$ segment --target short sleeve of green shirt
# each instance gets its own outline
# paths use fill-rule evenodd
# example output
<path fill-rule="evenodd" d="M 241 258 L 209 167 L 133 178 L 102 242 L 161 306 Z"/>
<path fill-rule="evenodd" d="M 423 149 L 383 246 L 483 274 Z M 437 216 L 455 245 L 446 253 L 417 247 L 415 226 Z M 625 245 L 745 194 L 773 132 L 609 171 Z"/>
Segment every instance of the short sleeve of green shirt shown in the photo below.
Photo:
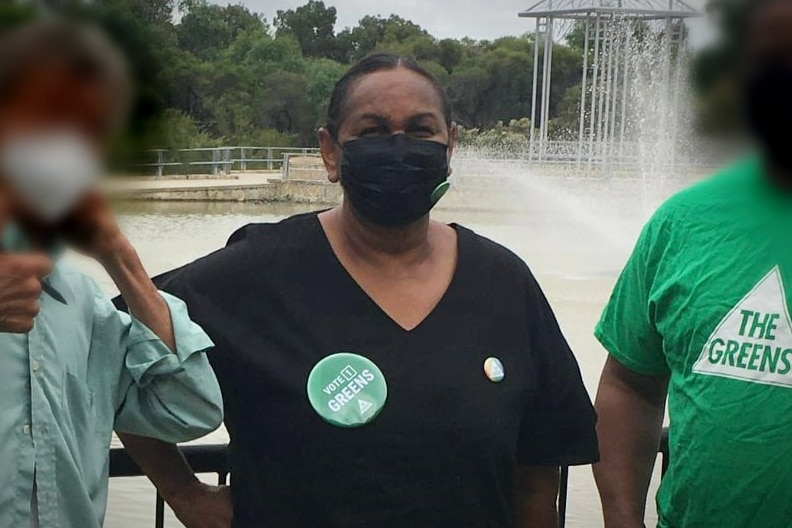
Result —
<path fill-rule="evenodd" d="M 655 325 L 656 305 L 652 298 L 662 260 L 667 251 L 670 216 L 670 206 L 666 205 L 661 208 L 643 229 L 633 253 L 618 280 L 609 302 L 595 331 L 595 335 L 612 357 L 631 370 L 646 375 L 666 375 L 669 371 L 664 351 L 663 340 Z"/>

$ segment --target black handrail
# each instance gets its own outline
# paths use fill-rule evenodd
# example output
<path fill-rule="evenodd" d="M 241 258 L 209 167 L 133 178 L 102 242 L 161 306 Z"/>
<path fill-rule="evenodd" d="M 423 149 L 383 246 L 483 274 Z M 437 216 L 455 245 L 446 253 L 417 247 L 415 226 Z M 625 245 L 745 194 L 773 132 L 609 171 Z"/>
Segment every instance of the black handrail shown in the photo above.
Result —
<path fill-rule="evenodd" d="M 187 446 L 180 446 L 180 450 L 196 474 L 218 474 L 218 485 L 227 484 L 230 471 L 228 460 L 228 450 L 227 445 L 191 445 Z M 123 448 L 118 448 L 110 450 L 110 477 L 128 477 L 145 476 L 142 470 Z M 157 491 L 155 507 L 155 528 L 164 528 L 164 499 Z"/>
<path fill-rule="evenodd" d="M 227 445 L 192 445 L 179 448 L 194 471 L 199 474 L 218 474 L 218 485 L 227 484 L 230 470 Z M 110 450 L 110 477 L 126 477 L 145 476 L 142 471 L 122 447 Z M 560 474 L 560 482 L 558 502 L 559 520 L 559 527 L 564 528 L 566 520 L 569 468 L 563 467 Z M 669 461 L 668 428 L 663 431 L 658 451 L 661 457 L 663 477 L 667 470 Z M 156 502 L 155 528 L 164 528 L 164 501 L 158 492 Z"/>

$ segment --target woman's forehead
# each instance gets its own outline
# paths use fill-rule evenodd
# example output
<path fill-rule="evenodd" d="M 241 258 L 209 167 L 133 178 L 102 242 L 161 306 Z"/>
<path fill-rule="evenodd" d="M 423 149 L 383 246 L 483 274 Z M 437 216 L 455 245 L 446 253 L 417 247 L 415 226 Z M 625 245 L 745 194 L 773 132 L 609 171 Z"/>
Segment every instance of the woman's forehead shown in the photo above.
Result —
<path fill-rule="evenodd" d="M 443 104 L 437 89 L 431 81 L 422 75 L 405 68 L 390 69 L 365 75 L 357 80 L 351 87 L 346 104 L 349 112 L 349 117 L 353 118 L 368 114 L 376 114 L 384 117 L 405 118 L 419 114 L 434 114 L 439 118 L 443 118 Z"/>

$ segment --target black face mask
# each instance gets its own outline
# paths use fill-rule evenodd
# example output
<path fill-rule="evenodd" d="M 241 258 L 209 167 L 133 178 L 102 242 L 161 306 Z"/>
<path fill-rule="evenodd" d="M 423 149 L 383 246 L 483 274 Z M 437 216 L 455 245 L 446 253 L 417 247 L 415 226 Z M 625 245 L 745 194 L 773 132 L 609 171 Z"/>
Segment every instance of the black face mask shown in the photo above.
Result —
<path fill-rule="evenodd" d="M 449 170 L 447 145 L 434 141 L 414 139 L 402 134 L 392 136 L 358 139 L 344 143 L 341 167 L 341 181 L 351 205 L 363 218 L 377 225 L 392 227 L 405 226 L 418 220 L 429 212 L 449 188 L 448 177 Z"/>
<path fill-rule="evenodd" d="M 779 63 L 767 63 L 748 82 L 746 86 L 746 100 L 749 123 L 754 133 L 772 162 L 780 169 L 792 172 L 792 66 Z"/>

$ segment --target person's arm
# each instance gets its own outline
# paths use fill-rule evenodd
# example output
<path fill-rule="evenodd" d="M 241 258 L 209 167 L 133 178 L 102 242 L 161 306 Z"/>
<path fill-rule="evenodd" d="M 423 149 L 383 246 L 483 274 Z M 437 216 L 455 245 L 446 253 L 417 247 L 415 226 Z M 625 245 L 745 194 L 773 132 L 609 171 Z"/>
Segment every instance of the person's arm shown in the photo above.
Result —
<path fill-rule="evenodd" d="M 669 377 L 665 375 L 649 376 L 632 371 L 613 358 L 609 356 L 601 377 L 596 403 L 599 420 L 597 429 L 599 438 L 601 461 L 593 467 L 602 503 L 606 528 L 642 528 L 649 485 L 655 463 L 662 430 Z"/>
<path fill-rule="evenodd" d="M 116 244 L 116 249 L 104 257 L 101 263 L 115 284 L 133 316 L 153 332 L 168 348 L 171 352 L 176 353 L 176 342 L 169 307 L 149 277 L 142 264 L 135 249 L 124 236 Z"/>
<path fill-rule="evenodd" d="M 233 517 L 233 506 L 230 486 L 213 486 L 200 482 L 176 445 L 145 437 L 116 431 L 127 452 L 153 483 L 183 525 L 189 528 L 230 528 Z M 202 308 L 202 303 L 196 301 L 198 287 L 216 286 L 223 289 L 216 281 L 207 281 L 200 278 L 203 274 L 192 264 L 157 277 L 152 280 L 160 290 L 173 294 L 187 302 L 193 315 L 200 321 L 205 321 L 208 316 Z M 228 372 L 227 359 L 229 355 L 214 347 L 209 356 L 218 381 L 222 382 L 231 378 Z M 114 300 L 117 309 L 124 311 L 130 310 L 122 296 Z"/>
<path fill-rule="evenodd" d="M 114 367 L 119 369 L 115 390 L 115 420 L 114 427 L 116 431 L 146 436 L 174 443 L 193 440 L 214 431 L 223 422 L 223 402 L 219 385 L 205 352 L 214 345 L 199 326 L 190 320 L 185 302 L 166 293 L 159 293 L 170 314 L 175 351 L 170 349 L 150 328 L 135 317 L 116 310 L 111 301 L 98 290 L 94 310 L 94 333 L 90 347 L 98 354 L 115 354 Z"/>
<path fill-rule="evenodd" d="M 203 330 L 190 319 L 185 303 L 175 297 L 159 292 L 147 274 L 135 250 L 119 228 L 102 196 L 95 194 L 86 197 L 76 209 L 61 225 L 61 232 L 73 247 L 100 262 L 118 287 L 131 313 L 121 313 L 94 283 L 93 331 L 91 337 L 91 352 L 106 358 L 107 368 L 112 370 L 116 430 L 153 437 L 172 442 L 188 441 L 202 436 L 216 429 L 222 423 L 223 409 L 220 388 L 204 352 L 214 345 Z"/>
<path fill-rule="evenodd" d="M 223 486 L 213 486 L 200 482 L 176 445 L 134 435 L 119 433 L 119 437 L 122 441 L 128 453 L 153 483 L 159 492 L 172 509 L 182 524 L 187 528 L 230 528 L 233 517 L 233 508 L 230 488 Z"/>
<path fill-rule="evenodd" d="M 518 466 L 514 474 L 513 494 L 514 528 L 558 528 L 557 502 L 559 486 L 559 479 L 560 469 L 556 467 L 526 466 Z"/>
<path fill-rule="evenodd" d="M 685 231 L 674 228 L 679 210 L 673 202 L 668 202 L 659 209 L 643 229 L 632 254 L 620 276 L 594 333 L 609 355 L 601 376 L 596 403 L 601 460 L 594 468 L 607 528 L 643 528 L 647 493 L 662 430 L 668 385 L 672 370 L 667 358 L 664 335 L 658 327 L 658 315 L 665 311 L 677 269 L 667 266 L 666 260 L 683 241 L 678 239 Z"/>
<path fill-rule="evenodd" d="M 75 248 L 98 261 L 102 265 L 118 288 L 131 314 L 154 333 L 168 348 L 172 352 L 176 352 L 175 337 L 169 308 L 146 272 L 135 249 L 120 229 L 107 205 L 105 200 L 100 194 L 94 193 L 85 198 L 63 223 L 61 229 L 63 234 Z"/>

